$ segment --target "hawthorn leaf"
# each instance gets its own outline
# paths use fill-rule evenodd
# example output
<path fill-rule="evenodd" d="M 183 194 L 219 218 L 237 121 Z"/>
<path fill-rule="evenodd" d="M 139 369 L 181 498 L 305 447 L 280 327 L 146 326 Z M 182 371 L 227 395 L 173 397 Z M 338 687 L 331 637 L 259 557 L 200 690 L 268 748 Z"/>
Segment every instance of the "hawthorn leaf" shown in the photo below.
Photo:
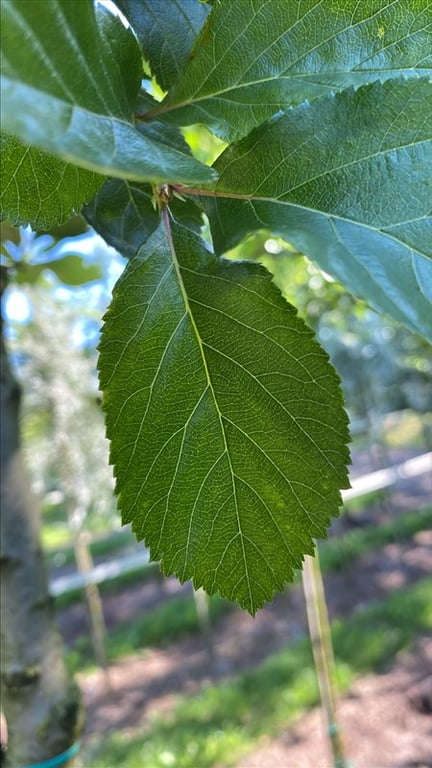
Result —
<path fill-rule="evenodd" d="M 25 225 L 31 223 L 36 230 L 48 230 L 66 220 L 82 207 L 83 203 L 90 201 L 103 183 L 103 177 L 92 172 L 67 163 L 36 148 L 25 146 L 15 137 L 2 134 L 0 138 L 0 160 L 2 172 L 2 184 L 0 192 L 0 218 L 7 218 L 15 225 Z"/>
<path fill-rule="evenodd" d="M 117 5 L 127 18 L 136 33 L 142 49 L 144 57 L 149 63 L 152 72 L 162 89 L 166 91 L 175 83 L 188 59 L 196 37 L 200 31 L 210 11 L 210 7 L 199 0 L 130 0 L 116 0 Z"/>
<path fill-rule="evenodd" d="M 34 146 L 65 161 L 100 174 L 160 184 L 181 179 L 186 183 L 207 183 L 214 177 L 214 172 L 199 162 L 136 130 L 133 124 L 134 112 L 141 81 L 142 67 L 139 46 L 131 29 L 126 29 L 121 20 L 101 5 L 94 6 L 93 0 L 80 0 L 78 14 L 75 0 L 46 0 L 42 3 L 25 0 L 5 0 L 1 3 L 2 37 L 2 75 L 1 79 L 2 125 L 4 131 L 19 138 L 25 145 Z"/>
<path fill-rule="evenodd" d="M 205 203 L 217 251 L 223 252 L 237 244 L 243 235 L 264 228 L 282 236 L 346 286 L 351 292 L 367 300 L 372 306 L 432 340 L 432 308 L 428 299 L 432 265 L 431 253 L 432 171 L 432 83 L 426 79 L 408 80 L 397 79 L 346 90 L 290 109 L 254 130 L 248 137 L 227 149 L 215 163 L 220 177 L 215 195 L 237 195 L 245 199 L 229 200 L 218 197 Z"/>
<path fill-rule="evenodd" d="M 409 3 L 404 0 L 346 0 L 339 2 L 264 0 L 220 0 L 208 18 L 181 77 L 167 95 L 161 108 L 182 124 L 203 122 L 228 142 L 240 138 L 272 115 L 306 99 L 312 100 L 327 93 L 379 79 L 384 80 L 402 75 L 406 77 L 430 74 L 432 66 L 432 10 L 429 0 L 415 0 Z"/>
<path fill-rule="evenodd" d="M 305 553 L 313 553 L 313 537 L 324 537 L 331 517 L 337 514 L 341 499 L 339 489 L 347 487 L 348 431 L 338 377 L 312 333 L 276 288 L 264 267 L 253 263 L 223 261 L 207 251 L 199 237 L 181 227 L 165 230 L 162 224 L 128 264 L 114 291 L 113 300 L 105 318 L 100 346 L 99 371 L 122 519 L 149 548 L 152 559 L 161 560 L 163 571 L 222 595 L 237 602 L 253 614 L 292 578 Z"/>

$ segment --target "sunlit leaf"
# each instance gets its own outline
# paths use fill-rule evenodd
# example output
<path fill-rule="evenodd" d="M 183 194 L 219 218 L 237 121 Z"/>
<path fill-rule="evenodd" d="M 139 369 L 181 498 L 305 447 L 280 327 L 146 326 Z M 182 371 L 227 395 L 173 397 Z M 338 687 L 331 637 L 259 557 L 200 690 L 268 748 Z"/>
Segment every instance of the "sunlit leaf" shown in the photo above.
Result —
<path fill-rule="evenodd" d="M 113 301 L 105 319 L 100 350 L 100 377 L 123 522 L 130 522 L 137 536 L 144 539 L 154 559 L 161 560 L 165 574 L 174 573 L 182 580 L 192 578 L 196 587 L 203 585 L 209 593 L 219 591 L 253 613 L 292 577 L 304 554 L 313 551 L 313 537 L 324 536 L 331 517 L 337 514 L 341 487 L 347 487 L 347 419 L 343 409 L 338 379 L 325 354 L 292 306 L 286 303 L 264 268 L 255 264 L 218 261 L 189 231 L 175 228 L 171 239 L 161 227 L 132 260 L 115 288 Z"/>
<path fill-rule="evenodd" d="M 81 208 L 82 204 L 91 200 L 103 182 L 103 177 L 92 172 L 67 163 L 36 148 L 25 146 L 14 137 L 1 134 L 0 141 L 2 180 L 0 195 L 0 218 L 8 217 L 15 225 L 32 224 L 36 230 L 46 230 L 63 222 Z"/>

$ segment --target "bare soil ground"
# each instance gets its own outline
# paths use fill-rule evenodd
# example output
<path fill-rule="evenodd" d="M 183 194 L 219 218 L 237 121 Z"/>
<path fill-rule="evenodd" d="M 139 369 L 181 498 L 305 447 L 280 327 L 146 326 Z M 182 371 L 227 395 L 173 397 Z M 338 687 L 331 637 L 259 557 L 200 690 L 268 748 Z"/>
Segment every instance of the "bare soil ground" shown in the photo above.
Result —
<path fill-rule="evenodd" d="M 338 714 L 346 755 L 352 758 L 355 768 L 430 768 L 432 764 L 432 723 L 431 712 L 420 713 L 414 704 L 415 692 L 421 685 L 425 690 L 424 694 L 432 703 L 432 677 L 425 678 L 432 671 L 432 640 L 421 639 L 410 654 L 402 655 L 386 674 L 365 676 L 354 683 L 348 695 L 339 701 Z M 255 750 L 254 754 L 240 762 L 238 768 L 332 768 L 321 710 L 315 709 L 304 716 L 276 739 L 265 742 Z"/>
<path fill-rule="evenodd" d="M 202 637 L 195 635 L 186 636 L 163 648 L 154 648 L 114 663 L 109 670 L 111 693 L 107 693 L 105 676 L 99 671 L 78 676 L 88 713 L 86 735 L 126 729 L 132 733 L 146 723 L 150 712 L 170 710 L 178 693 L 193 693 L 209 683 L 219 681 L 262 662 L 273 651 L 303 636 L 307 630 L 303 595 L 299 586 L 280 595 L 254 618 L 236 610 L 220 617 L 213 630 L 215 661 L 210 663 Z M 339 712 L 347 752 L 356 768 L 432 768 L 432 637 L 420 637 L 409 654 L 401 654 L 383 674 L 370 674 L 359 679 L 339 702 Z M 379 550 L 370 552 L 340 572 L 328 573 L 325 582 L 330 618 L 347 617 L 361 606 L 411 584 L 432 571 L 432 531 L 422 531 L 407 542 L 391 543 Z M 275 739 L 260 741 L 253 754 L 239 763 L 237 768 L 331 768 L 321 711 L 317 709 L 304 716 Z M 157 581 L 129 587 L 124 592 L 104 597 L 104 609 L 108 628 L 112 628 L 163 601 L 171 599 L 190 588 L 170 579 L 164 584 Z M 432 477 L 424 476 L 404 482 L 394 490 L 389 502 L 365 513 L 364 517 L 377 523 L 430 501 L 432 494 Z M 74 605 L 62 611 L 59 618 L 64 636 L 68 646 L 88 627 L 83 605 Z"/>

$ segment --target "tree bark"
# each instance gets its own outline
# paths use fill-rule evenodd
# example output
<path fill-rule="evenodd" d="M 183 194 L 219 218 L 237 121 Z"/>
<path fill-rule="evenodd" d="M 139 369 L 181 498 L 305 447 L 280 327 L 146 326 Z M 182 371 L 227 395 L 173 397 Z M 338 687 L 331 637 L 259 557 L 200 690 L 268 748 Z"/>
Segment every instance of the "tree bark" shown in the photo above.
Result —
<path fill-rule="evenodd" d="M 25 473 L 20 446 L 19 423 L 20 389 L 10 367 L 1 326 L 1 367 L 0 390 L 1 426 L 1 540 L 0 563 L 1 595 L 1 683 L 2 707 L 8 730 L 8 743 L 6 765 L 14 768 L 50 760 L 65 752 L 75 743 L 82 725 L 82 714 L 79 689 L 67 674 L 60 635 L 55 622 L 53 601 L 48 592 L 48 580 L 40 544 L 40 516 L 37 502 L 31 493 Z M 2 267 L 0 296 L 3 292 L 5 271 Z"/>

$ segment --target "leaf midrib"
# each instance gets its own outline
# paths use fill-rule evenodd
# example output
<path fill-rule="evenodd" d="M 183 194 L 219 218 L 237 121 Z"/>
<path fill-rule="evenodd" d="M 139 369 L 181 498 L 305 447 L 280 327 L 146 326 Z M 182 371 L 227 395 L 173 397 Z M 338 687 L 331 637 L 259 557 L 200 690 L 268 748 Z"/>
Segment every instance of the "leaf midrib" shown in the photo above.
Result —
<path fill-rule="evenodd" d="M 195 320 L 181 272 L 181 267 L 178 261 L 175 246 L 172 236 L 168 212 L 165 207 L 162 214 L 165 226 L 168 243 L 179 286 L 185 307 L 186 312 L 189 318 L 200 352 L 208 388 L 211 394 L 213 402 L 218 418 L 223 441 L 224 451 L 226 454 L 229 467 L 238 532 L 240 536 L 244 568 L 244 572 L 248 587 L 249 602 L 252 610 L 254 604 L 252 595 L 248 564 L 245 549 L 245 535 L 243 532 L 239 512 L 239 506 L 237 496 L 237 489 L 234 481 L 235 473 L 232 465 L 223 418 L 216 396 L 207 362 L 202 340 L 197 326 Z"/>
<path fill-rule="evenodd" d="M 416 77 L 427 77 L 430 71 L 430 67 L 388 68 L 381 67 L 373 69 L 332 70 L 318 73 L 293 73 L 289 75 L 285 73 L 275 76 L 248 81 L 244 83 L 235 84 L 221 90 L 169 104 L 162 103 L 160 107 L 145 113 L 144 119 L 154 119 L 160 116 L 185 107 L 192 107 L 206 101 L 211 101 L 227 94 L 246 89 L 261 84 L 278 80 L 307 80 L 330 90 L 332 86 L 327 82 L 320 82 L 319 77 L 323 75 L 329 78 L 342 75 L 347 76 L 351 74 L 365 74 L 376 73 L 376 80 L 380 82 L 380 73 L 388 73 L 401 74 L 412 71 Z M 280 102 L 265 101 L 247 101 L 247 103 L 233 103 L 234 107 L 267 106 L 274 106 L 280 109 Z M 297 105 L 298 102 L 286 103 L 286 108 Z M 301 99 L 301 103 L 305 100 Z"/>
<path fill-rule="evenodd" d="M 290 63 L 291 67 L 318 49 L 346 32 L 362 25 L 370 22 L 373 18 L 381 13 L 383 9 L 379 9 L 376 13 L 366 19 L 363 18 L 356 23 L 343 28 L 303 53 Z M 285 73 L 280 73 L 271 77 L 239 84 L 239 82 L 225 89 L 194 99 L 195 94 L 188 100 L 180 104 L 182 106 L 199 101 L 203 99 L 216 97 L 221 94 L 233 90 L 237 88 L 248 87 L 264 82 L 271 81 L 283 77 Z M 315 12 L 316 8 L 322 4 L 322 0 L 320 0 L 317 4 L 307 11 L 307 13 L 290 27 L 282 32 L 271 44 L 257 54 L 255 60 L 264 56 L 283 38 L 283 36 L 292 32 L 300 21 L 303 23 L 305 18 L 311 13 Z M 258 15 L 257 11 L 250 20 L 237 39 L 232 42 L 228 49 L 225 50 L 224 55 L 212 68 L 208 73 L 206 78 L 203 83 L 199 86 L 202 89 L 222 60 L 233 47 L 238 44 L 238 40 L 244 35 L 245 31 L 255 20 Z M 411 35 L 408 34 L 391 43 L 393 46 Z M 386 45 L 385 48 L 381 48 L 372 55 L 376 55 L 390 46 Z M 388 8 L 397 3 L 397 0 L 393 0 L 387 7 Z M 259 13 L 262 13 L 264 5 L 259 9 Z M 242 73 L 241 78 L 245 75 L 248 70 L 246 70 Z M 347 72 L 358 71 L 354 69 Z M 266 0 L 268 5 L 270 0 Z M 306 75 L 300 74 L 301 77 Z M 363 62 L 359 62 L 357 66 Z"/>
<path fill-rule="evenodd" d="M 283 195 L 288 195 L 319 179 L 324 179 L 326 176 L 351 167 L 363 164 L 396 151 L 407 150 L 413 147 L 419 148 L 422 144 L 429 145 L 432 139 L 421 139 L 421 140 L 383 149 L 368 155 L 363 156 L 337 166 L 333 166 L 329 169 L 317 174 L 282 192 L 278 197 L 272 198 L 276 203 Z M 266 183 L 290 157 L 294 156 L 298 152 L 309 142 L 309 138 L 295 148 L 292 153 L 286 155 L 277 165 L 273 167 L 268 175 L 262 179 L 260 186 L 256 188 L 256 191 Z M 251 198 L 258 199 L 255 191 L 249 194 Z M 314 139 L 320 134 L 315 134 Z M 223 180 L 223 174 L 220 179 Z M 399 224 L 405 222 L 397 222 Z M 252 148 L 248 150 L 250 152 Z"/>
<path fill-rule="evenodd" d="M 396 243 L 406 248 L 410 251 L 430 260 L 431 258 L 428 254 L 421 251 L 390 234 L 387 230 L 387 226 L 391 228 L 415 221 L 420 221 L 430 219 L 430 213 L 416 219 L 411 219 L 406 222 L 401 221 L 391 225 L 385 225 L 382 229 L 366 223 L 337 214 L 312 208 L 290 201 L 286 201 L 275 198 L 262 196 L 253 196 L 249 194 L 245 194 L 226 192 L 216 192 L 210 193 L 205 189 L 195 189 L 186 187 L 179 185 L 178 191 L 183 194 L 198 195 L 204 197 L 209 197 L 215 199 L 233 199 L 248 203 L 261 202 L 278 205 L 287 206 L 310 212 L 312 214 L 322 216 L 329 219 L 333 219 L 364 228 L 392 240 Z"/>

